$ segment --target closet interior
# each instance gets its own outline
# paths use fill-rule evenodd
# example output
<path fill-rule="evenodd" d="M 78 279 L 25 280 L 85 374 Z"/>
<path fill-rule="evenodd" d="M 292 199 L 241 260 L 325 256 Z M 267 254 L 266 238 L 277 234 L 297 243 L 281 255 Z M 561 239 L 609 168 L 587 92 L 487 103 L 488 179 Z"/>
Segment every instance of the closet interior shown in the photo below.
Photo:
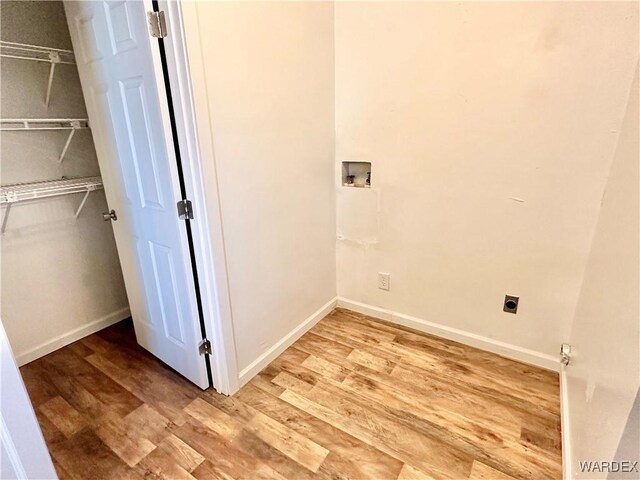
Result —
<path fill-rule="evenodd" d="M 127 298 L 111 224 L 102 218 L 108 210 L 95 149 L 62 2 L 3 1 L 0 10 L 2 25 L 0 41 L 1 73 L 1 177 L 0 202 L 2 206 L 2 284 L 1 315 L 15 356 L 19 364 L 27 363 L 83 336 L 129 316 Z"/>

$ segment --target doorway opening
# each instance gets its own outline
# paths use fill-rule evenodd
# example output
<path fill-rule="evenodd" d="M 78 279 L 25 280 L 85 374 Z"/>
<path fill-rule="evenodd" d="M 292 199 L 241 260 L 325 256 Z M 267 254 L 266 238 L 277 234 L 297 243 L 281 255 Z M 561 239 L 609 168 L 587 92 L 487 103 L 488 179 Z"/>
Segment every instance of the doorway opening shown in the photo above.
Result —
<path fill-rule="evenodd" d="M 174 69 L 178 45 L 148 36 L 147 14 L 163 7 L 156 2 L 6 2 L 2 4 L 3 144 L 2 183 L 3 223 L 3 320 L 19 364 L 26 363 L 131 315 L 138 344 L 201 388 L 227 389 L 221 367 L 212 369 L 207 348 L 207 327 L 215 322 L 215 295 L 210 295 L 213 275 L 204 201 L 198 164 L 192 158 L 183 163 L 180 147 L 185 141 L 185 118 L 175 119 L 186 112 L 183 91 L 189 72 Z M 68 314 L 64 302 L 47 302 L 46 295 L 20 295 L 20 291 L 47 291 L 47 281 L 63 288 L 79 305 Z M 37 268 L 25 268 L 21 260 L 38 261 L 31 249 L 39 249 L 41 270 L 54 271 L 54 276 L 39 275 Z M 178 210 L 188 200 L 197 213 L 194 220 Z M 173 34 L 181 32 L 178 6 L 175 24 L 170 24 Z M 48 313 L 49 323 L 43 328 L 30 318 L 40 319 Z M 46 88 L 42 99 L 34 93 L 39 82 Z M 197 146 L 193 142 L 185 147 L 191 158 Z M 59 317 L 72 317 L 72 326 L 59 322 Z M 176 94 L 182 104 L 175 108 L 171 100 Z M 33 333 L 18 325 L 26 319 Z M 8 278 L 16 278 L 13 288 L 6 288 Z M 182 84 L 171 89 L 174 76 Z M 75 241 L 70 245 L 64 242 L 75 235 Z M 56 155 L 55 166 L 46 162 Z"/>

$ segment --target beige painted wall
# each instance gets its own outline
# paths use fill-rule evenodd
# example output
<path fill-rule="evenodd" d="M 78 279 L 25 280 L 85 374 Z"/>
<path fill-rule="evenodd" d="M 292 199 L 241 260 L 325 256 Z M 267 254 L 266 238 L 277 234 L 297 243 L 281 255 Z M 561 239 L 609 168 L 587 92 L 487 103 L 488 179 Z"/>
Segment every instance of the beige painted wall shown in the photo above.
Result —
<path fill-rule="evenodd" d="M 580 475 L 579 461 L 612 461 L 618 447 L 640 384 L 640 247 L 639 243 L 640 219 L 639 187 L 640 181 L 640 166 L 638 74 L 636 69 L 636 75 L 602 202 L 602 206 L 569 339 L 573 349 L 573 358 L 567 369 L 573 470 L 578 478 L 602 478 L 602 473 Z M 626 441 L 631 444 L 622 446 L 622 451 L 635 451 L 634 457 L 616 460 L 640 460 L 640 449 L 637 430 L 634 435 L 629 435 Z M 636 474 L 624 478 L 638 478 Z"/>
<path fill-rule="evenodd" d="M 81 193 L 12 206 L 5 235 L 1 238 L 1 316 L 14 353 L 19 362 L 32 359 L 62 345 L 75 332 L 104 327 L 106 323 L 120 320 L 127 316 L 128 303 L 110 222 L 103 222 L 101 213 L 108 210 L 103 191 L 92 192 L 79 218 L 75 219 L 74 214 L 82 198 Z M 2 132 L 0 151 L 1 162 L 0 171 L 2 184 L 96 175 L 100 174 L 90 129 L 76 132 L 62 165 L 58 163 L 58 157 L 66 141 L 68 132 Z M 43 104 L 50 66 L 43 63 L 2 58 L 0 65 L 1 98 L 0 113 L 3 118 L 87 118 L 78 74 L 74 66 L 61 65 L 56 68 L 49 108 Z M 71 44 L 62 2 L 42 2 L 2 1 L 0 5 L 1 40 L 70 49 Z"/>
<path fill-rule="evenodd" d="M 338 292 L 340 296 L 555 356 L 562 341 L 567 339 L 579 293 L 606 179 L 613 157 L 638 53 L 638 6 L 630 3 L 458 3 L 340 2 L 335 5 L 336 95 L 336 168 L 343 160 L 372 161 L 372 190 L 337 187 Z M 518 315 L 501 312 L 505 293 L 521 297 Z M 391 273 L 391 291 L 377 289 L 377 271 Z"/>
<path fill-rule="evenodd" d="M 224 2 L 204 2 L 196 4 L 207 104 L 199 110 L 209 110 L 228 274 L 231 306 L 239 370 L 243 370 L 335 296 L 336 288 L 335 257 L 335 199 L 333 186 L 334 132 L 333 7 L 332 3 Z M 217 199 L 209 198 L 211 208 L 218 208 Z M 204 158 L 206 165 L 214 162 L 213 158 Z M 188 35 L 193 35 L 196 29 L 187 28 Z M 191 63 L 200 62 L 200 58 L 190 58 Z"/>

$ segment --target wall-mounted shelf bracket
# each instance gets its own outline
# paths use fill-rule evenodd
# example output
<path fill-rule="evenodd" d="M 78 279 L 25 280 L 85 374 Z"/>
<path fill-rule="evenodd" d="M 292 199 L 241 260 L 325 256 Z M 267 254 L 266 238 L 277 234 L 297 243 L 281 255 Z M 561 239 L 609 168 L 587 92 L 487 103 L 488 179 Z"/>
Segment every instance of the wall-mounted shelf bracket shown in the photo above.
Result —
<path fill-rule="evenodd" d="M 72 139 L 75 133 L 78 129 L 82 128 L 79 121 L 71 121 L 71 128 L 68 136 L 62 151 L 59 157 L 58 162 L 58 163 L 62 163 L 64 159 L 64 157 L 68 149 Z"/>
<path fill-rule="evenodd" d="M 5 209 L 0 231 L 0 234 L 4 235 L 4 234 L 8 220 L 12 204 L 8 203 Z"/>
<path fill-rule="evenodd" d="M 56 64 L 60 63 L 60 55 L 56 52 L 49 52 L 49 56 L 51 64 L 50 65 L 50 69 L 48 79 L 47 87 L 45 97 L 45 105 L 48 106 L 49 104 L 51 91 L 55 70 Z"/>

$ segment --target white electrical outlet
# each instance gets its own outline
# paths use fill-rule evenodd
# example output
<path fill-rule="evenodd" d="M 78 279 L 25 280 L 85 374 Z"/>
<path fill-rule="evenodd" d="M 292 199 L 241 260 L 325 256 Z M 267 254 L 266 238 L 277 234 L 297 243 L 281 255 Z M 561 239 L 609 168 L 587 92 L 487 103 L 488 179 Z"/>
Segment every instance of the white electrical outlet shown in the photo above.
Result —
<path fill-rule="evenodd" d="M 390 290 L 390 273 L 378 272 L 378 288 L 384 290 Z"/>

